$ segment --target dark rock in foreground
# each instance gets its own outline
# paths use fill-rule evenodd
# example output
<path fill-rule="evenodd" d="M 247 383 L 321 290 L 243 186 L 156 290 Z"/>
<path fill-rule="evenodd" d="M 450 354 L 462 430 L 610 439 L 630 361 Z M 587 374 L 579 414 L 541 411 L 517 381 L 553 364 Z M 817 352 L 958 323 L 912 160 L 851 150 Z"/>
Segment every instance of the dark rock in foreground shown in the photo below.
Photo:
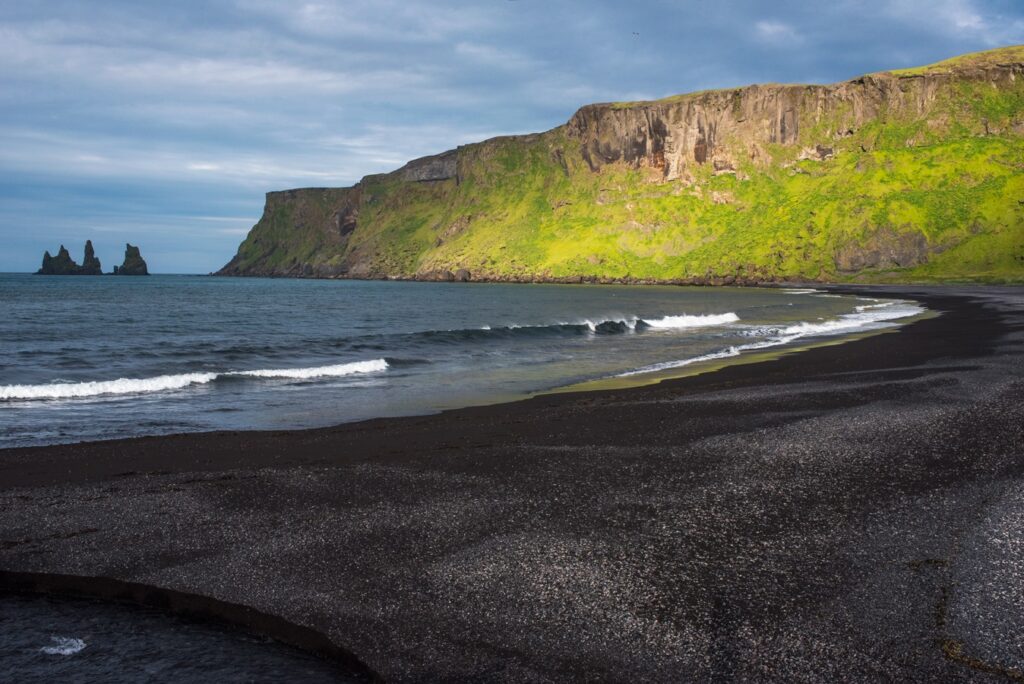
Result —
<path fill-rule="evenodd" d="M 124 263 L 119 267 L 115 265 L 113 275 L 125 275 L 129 276 L 142 275 L 149 275 L 147 265 L 145 261 L 141 256 L 139 247 L 126 244 Z"/>

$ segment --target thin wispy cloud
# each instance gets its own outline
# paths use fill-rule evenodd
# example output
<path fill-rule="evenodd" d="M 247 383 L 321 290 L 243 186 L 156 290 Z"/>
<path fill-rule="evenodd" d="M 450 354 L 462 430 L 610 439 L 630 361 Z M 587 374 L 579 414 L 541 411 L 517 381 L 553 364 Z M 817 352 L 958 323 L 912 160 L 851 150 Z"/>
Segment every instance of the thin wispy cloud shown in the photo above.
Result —
<path fill-rule="evenodd" d="M 793 47 L 802 42 L 802 37 L 792 26 L 779 21 L 764 20 L 756 22 L 755 27 L 758 37 L 764 41 L 772 44 L 781 45 L 786 45 Z"/>
<path fill-rule="evenodd" d="M 879 4 L 845 0 L 810 11 L 804 1 L 780 0 L 770 7 L 752 0 L 702 6 L 698 22 L 692 6 L 660 0 L 633 3 L 436 0 L 313 0 L 290 4 L 269 0 L 194 0 L 157 4 L 118 0 L 52 0 L 46 3 L 7 3 L 0 7 L 0 173 L 7 182 L 0 189 L 0 270 L 26 270 L 61 240 L 74 245 L 99 232 L 146 235 L 145 252 L 157 271 L 211 271 L 229 259 L 245 230 L 260 214 L 265 191 L 305 185 L 348 185 L 367 174 L 389 171 L 414 158 L 492 136 L 543 130 L 563 123 L 578 106 L 595 101 L 649 99 L 692 90 L 769 81 L 830 81 L 875 70 L 925 63 L 967 51 L 1024 41 L 1024 8 L 1009 0 L 890 0 Z"/>

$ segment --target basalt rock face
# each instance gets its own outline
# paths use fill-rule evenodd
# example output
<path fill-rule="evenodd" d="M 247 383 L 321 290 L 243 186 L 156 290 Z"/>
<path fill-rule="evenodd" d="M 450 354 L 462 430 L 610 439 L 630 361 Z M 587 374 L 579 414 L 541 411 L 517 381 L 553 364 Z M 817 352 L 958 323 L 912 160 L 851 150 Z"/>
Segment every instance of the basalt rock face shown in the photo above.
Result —
<path fill-rule="evenodd" d="M 83 263 L 80 267 L 71 257 L 67 249 L 62 244 L 56 257 L 52 256 L 47 250 L 44 254 L 41 268 L 36 273 L 40 275 L 102 275 L 100 262 L 95 256 L 91 240 L 86 240 Z"/>
<path fill-rule="evenodd" d="M 136 276 L 142 276 L 149 275 L 147 264 L 141 255 L 139 247 L 126 244 L 124 263 L 119 267 L 115 265 L 113 275 Z"/>
<path fill-rule="evenodd" d="M 263 216 L 220 274 L 233 275 L 579 282 L 695 282 L 715 284 L 794 280 L 1024 280 L 1024 46 L 965 56 L 924 68 L 874 74 L 831 85 L 760 85 L 677 96 L 651 102 L 596 104 L 583 107 L 565 124 L 546 133 L 493 139 L 411 162 L 391 174 L 368 176 L 351 188 L 312 188 L 269 193 Z"/>
<path fill-rule="evenodd" d="M 100 261 L 95 255 L 94 249 L 91 240 L 87 240 L 85 246 L 83 263 L 79 270 L 79 274 L 86 275 L 102 275 L 102 269 Z"/>
<path fill-rule="evenodd" d="M 421 182 L 445 180 L 457 177 L 457 150 L 451 150 L 439 155 L 430 156 L 411 161 L 398 171 L 403 181 Z"/>
<path fill-rule="evenodd" d="M 358 227 L 363 190 L 360 184 L 352 188 L 307 188 L 267 193 L 264 213 L 257 228 L 252 231 L 237 255 L 218 272 L 222 275 L 250 275 L 304 277 L 332 277 L 350 275 L 371 275 L 365 271 L 359 271 L 359 258 L 343 259 L 351 235 Z"/>
<path fill-rule="evenodd" d="M 948 124 L 935 109 L 937 102 L 962 82 L 985 83 L 994 90 L 1008 92 L 1017 88 L 1016 80 L 1024 73 L 1019 64 L 996 65 L 909 76 L 889 73 L 870 75 L 835 85 L 761 85 L 687 95 L 656 102 L 582 107 L 568 122 L 568 134 L 581 142 L 581 154 L 592 170 L 620 162 L 636 167 L 647 166 L 661 171 L 667 180 L 692 176 L 698 166 L 710 163 L 715 170 L 734 170 L 747 160 L 765 166 L 773 160 L 766 150 L 772 145 L 797 146 L 803 140 L 816 143 L 813 148 L 800 150 L 804 158 L 823 160 L 833 155 L 831 144 L 862 129 L 866 124 L 894 120 L 918 121 L 937 129 Z M 999 135 L 1022 123 L 1015 117 L 1006 121 L 979 122 L 974 134 Z M 801 136 L 801 128 L 809 129 L 810 136 Z"/>
<path fill-rule="evenodd" d="M 79 268 L 78 264 L 71 258 L 67 249 L 61 244 L 57 256 L 51 256 L 49 251 L 44 252 L 41 268 L 36 273 L 40 275 L 77 275 Z"/>

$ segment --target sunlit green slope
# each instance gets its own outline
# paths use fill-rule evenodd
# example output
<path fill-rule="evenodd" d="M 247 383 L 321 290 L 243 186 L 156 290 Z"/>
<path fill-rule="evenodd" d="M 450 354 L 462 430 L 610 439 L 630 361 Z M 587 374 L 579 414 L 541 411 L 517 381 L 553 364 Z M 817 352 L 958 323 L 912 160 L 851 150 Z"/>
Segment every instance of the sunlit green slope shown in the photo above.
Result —
<path fill-rule="evenodd" d="M 236 275 L 459 278 L 506 280 L 646 280 L 712 282 L 747 282 L 790 279 L 833 281 L 1024 281 L 1024 48 L 1014 47 L 951 59 L 929 67 L 870 75 L 831 86 L 773 85 L 697 93 L 658 101 L 584 106 L 566 125 L 542 134 L 494 139 L 412 163 L 393 173 L 365 178 L 353 188 L 296 190 L 269 194 L 265 214 L 221 273 Z"/>

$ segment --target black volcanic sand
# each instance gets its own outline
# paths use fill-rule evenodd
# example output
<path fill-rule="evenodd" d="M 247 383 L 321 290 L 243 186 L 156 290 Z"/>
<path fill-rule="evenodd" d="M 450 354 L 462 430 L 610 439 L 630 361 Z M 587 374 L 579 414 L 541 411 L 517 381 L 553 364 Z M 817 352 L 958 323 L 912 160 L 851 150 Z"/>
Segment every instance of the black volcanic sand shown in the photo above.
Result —
<path fill-rule="evenodd" d="M 764 679 L 800 681 L 903 680 L 934 681 L 1024 679 L 1024 288 L 859 289 L 917 298 L 943 315 L 874 337 L 642 388 L 545 397 L 424 417 L 378 420 L 320 430 L 189 435 L 0 451 L 0 565 L 6 585 L 76 591 L 160 603 L 161 592 L 111 580 L 174 590 L 164 604 L 224 615 L 312 648 L 352 654 L 387 681 Z M 52 573 L 109 578 L 79 581 L 27 574 Z"/>

